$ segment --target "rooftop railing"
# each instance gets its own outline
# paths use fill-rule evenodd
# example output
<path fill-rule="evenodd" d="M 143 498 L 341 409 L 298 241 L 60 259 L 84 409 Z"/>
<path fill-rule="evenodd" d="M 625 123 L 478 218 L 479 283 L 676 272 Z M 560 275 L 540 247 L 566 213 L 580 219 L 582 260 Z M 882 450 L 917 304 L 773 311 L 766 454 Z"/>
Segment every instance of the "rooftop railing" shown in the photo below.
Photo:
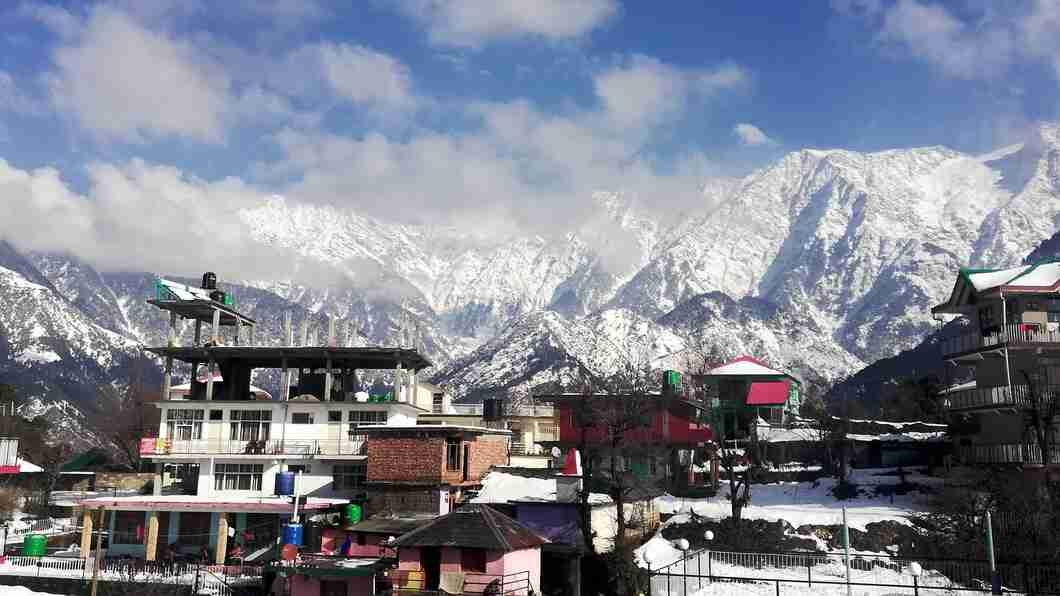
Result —
<path fill-rule="evenodd" d="M 1038 344 L 1060 344 L 1060 325 L 1054 324 L 1026 323 L 1014 323 L 1004 326 L 998 326 L 981 329 L 973 325 L 966 325 L 970 329 L 941 342 L 941 349 L 944 357 L 949 357 L 1005 345 Z"/>
<path fill-rule="evenodd" d="M 181 455 L 227 455 L 270 456 L 281 455 L 310 457 L 319 456 L 354 456 L 366 454 L 366 435 L 351 435 L 344 439 L 332 440 L 323 439 L 316 440 L 283 439 L 242 441 L 238 440 L 193 439 L 189 440 L 149 438 L 141 446 L 141 455 L 150 456 Z"/>

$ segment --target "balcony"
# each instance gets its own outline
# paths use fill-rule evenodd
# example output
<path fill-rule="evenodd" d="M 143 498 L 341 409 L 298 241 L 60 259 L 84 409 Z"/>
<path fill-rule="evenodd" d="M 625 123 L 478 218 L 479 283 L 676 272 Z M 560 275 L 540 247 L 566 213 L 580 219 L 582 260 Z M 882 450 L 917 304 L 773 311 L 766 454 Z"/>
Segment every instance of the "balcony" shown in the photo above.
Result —
<path fill-rule="evenodd" d="M 199 439 L 188 440 L 145 438 L 141 440 L 140 455 L 145 456 L 214 455 L 279 456 L 313 457 L 328 456 L 358 456 L 366 454 L 366 437 L 362 435 L 353 435 L 347 438 L 335 440 L 265 440 L 251 441 Z"/>
<path fill-rule="evenodd" d="M 941 344 L 941 349 L 944 359 L 973 353 L 980 350 L 999 347 L 1005 345 L 1033 345 L 1054 344 L 1060 348 L 1060 329 L 1050 330 L 1048 325 L 1019 323 L 995 328 L 991 331 L 985 333 L 969 324 L 970 330 L 945 340 Z"/>
<path fill-rule="evenodd" d="M 986 444 L 962 446 L 958 448 L 959 459 L 965 464 L 998 465 L 1003 464 L 1042 465 L 1041 451 L 1036 444 L 1006 443 L 1008 444 Z M 1060 463 L 1060 445 L 1052 445 L 1050 451 L 1049 464 Z"/>
<path fill-rule="evenodd" d="M 463 595 L 476 594 L 502 596 L 527 596 L 533 592 L 528 571 L 522 571 L 505 575 L 467 572 L 463 574 Z M 427 595 L 444 594 L 437 589 L 437 577 L 432 579 L 423 571 L 399 569 L 391 569 L 376 576 L 377 595 Z"/>
<path fill-rule="evenodd" d="M 1028 405 L 1030 399 L 1029 394 L 1029 388 L 1025 385 L 1013 385 L 1015 386 L 973 388 L 953 392 L 946 396 L 945 405 L 949 411 L 961 411 L 981 409 L 995 409 L 1020 408 Z"/>
<path fill-rule="evenodd" d="M 553 406 L 545 405 L 520 405 L 504 412 L 505 417 L 523 416 L 524 417 L 551 417 L 555 415 L 555 411 Z M 483 416 L 483 403 L 476 404 L 452 404 L 449 406 L 450 410 L 445 414 L 479 416 Z"/>

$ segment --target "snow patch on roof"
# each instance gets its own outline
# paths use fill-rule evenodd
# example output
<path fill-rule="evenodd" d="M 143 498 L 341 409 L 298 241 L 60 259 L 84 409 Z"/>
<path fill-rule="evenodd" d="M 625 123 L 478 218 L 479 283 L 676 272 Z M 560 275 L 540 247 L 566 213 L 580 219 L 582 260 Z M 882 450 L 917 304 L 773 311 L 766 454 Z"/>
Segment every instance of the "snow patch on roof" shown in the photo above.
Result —
<path fill-rule="evenodd" d="M 787 374 L 771 368 L 754 358 L 749 356 L 743 356 L 717 367 L 709 371 L 707 375 L 761 376 L 787 376 Z"/>

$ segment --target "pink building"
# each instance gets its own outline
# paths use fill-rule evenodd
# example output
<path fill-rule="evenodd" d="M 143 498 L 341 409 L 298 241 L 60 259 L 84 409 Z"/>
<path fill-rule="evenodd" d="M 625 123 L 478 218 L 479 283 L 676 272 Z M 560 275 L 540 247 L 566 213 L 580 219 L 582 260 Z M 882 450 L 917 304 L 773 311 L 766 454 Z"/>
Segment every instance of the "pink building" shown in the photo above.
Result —
<path fill-rule="evenodd" d="M 540 594 L 541 548 L 547 541 L 516 521 L 485 505 L 471 504 L 456 510 L 398 538 L 393 544 L 398 549 L 398 569 L 389 571 L 388 578 L 394 588 L 413 590 L 439 590 L 450 593 L 477 594 L 496 588 L 496 593 L 527 596 L 531 593 Z"/>

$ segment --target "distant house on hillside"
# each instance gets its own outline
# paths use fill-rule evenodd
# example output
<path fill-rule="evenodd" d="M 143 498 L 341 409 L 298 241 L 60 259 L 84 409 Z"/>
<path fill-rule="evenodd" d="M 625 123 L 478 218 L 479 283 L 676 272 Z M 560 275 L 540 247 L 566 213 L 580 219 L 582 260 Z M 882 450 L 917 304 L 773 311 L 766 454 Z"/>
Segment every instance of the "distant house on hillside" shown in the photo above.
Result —
<path fill-rule="evenodd" d="M 747 439 L 753 431 L 757 420 L 761 419 L 772 425 L 783 425 L 788 418 L 797 414 L 801 403 L 801 381 L 793 375 L 770 367 L 756 358 L 744 355 L 710 370 L 698 379 L 704 389 L 704 395 L 711 400 L 717 399 L 716 405 L 711 404 L 715 433 L 723 440 Z"/>

